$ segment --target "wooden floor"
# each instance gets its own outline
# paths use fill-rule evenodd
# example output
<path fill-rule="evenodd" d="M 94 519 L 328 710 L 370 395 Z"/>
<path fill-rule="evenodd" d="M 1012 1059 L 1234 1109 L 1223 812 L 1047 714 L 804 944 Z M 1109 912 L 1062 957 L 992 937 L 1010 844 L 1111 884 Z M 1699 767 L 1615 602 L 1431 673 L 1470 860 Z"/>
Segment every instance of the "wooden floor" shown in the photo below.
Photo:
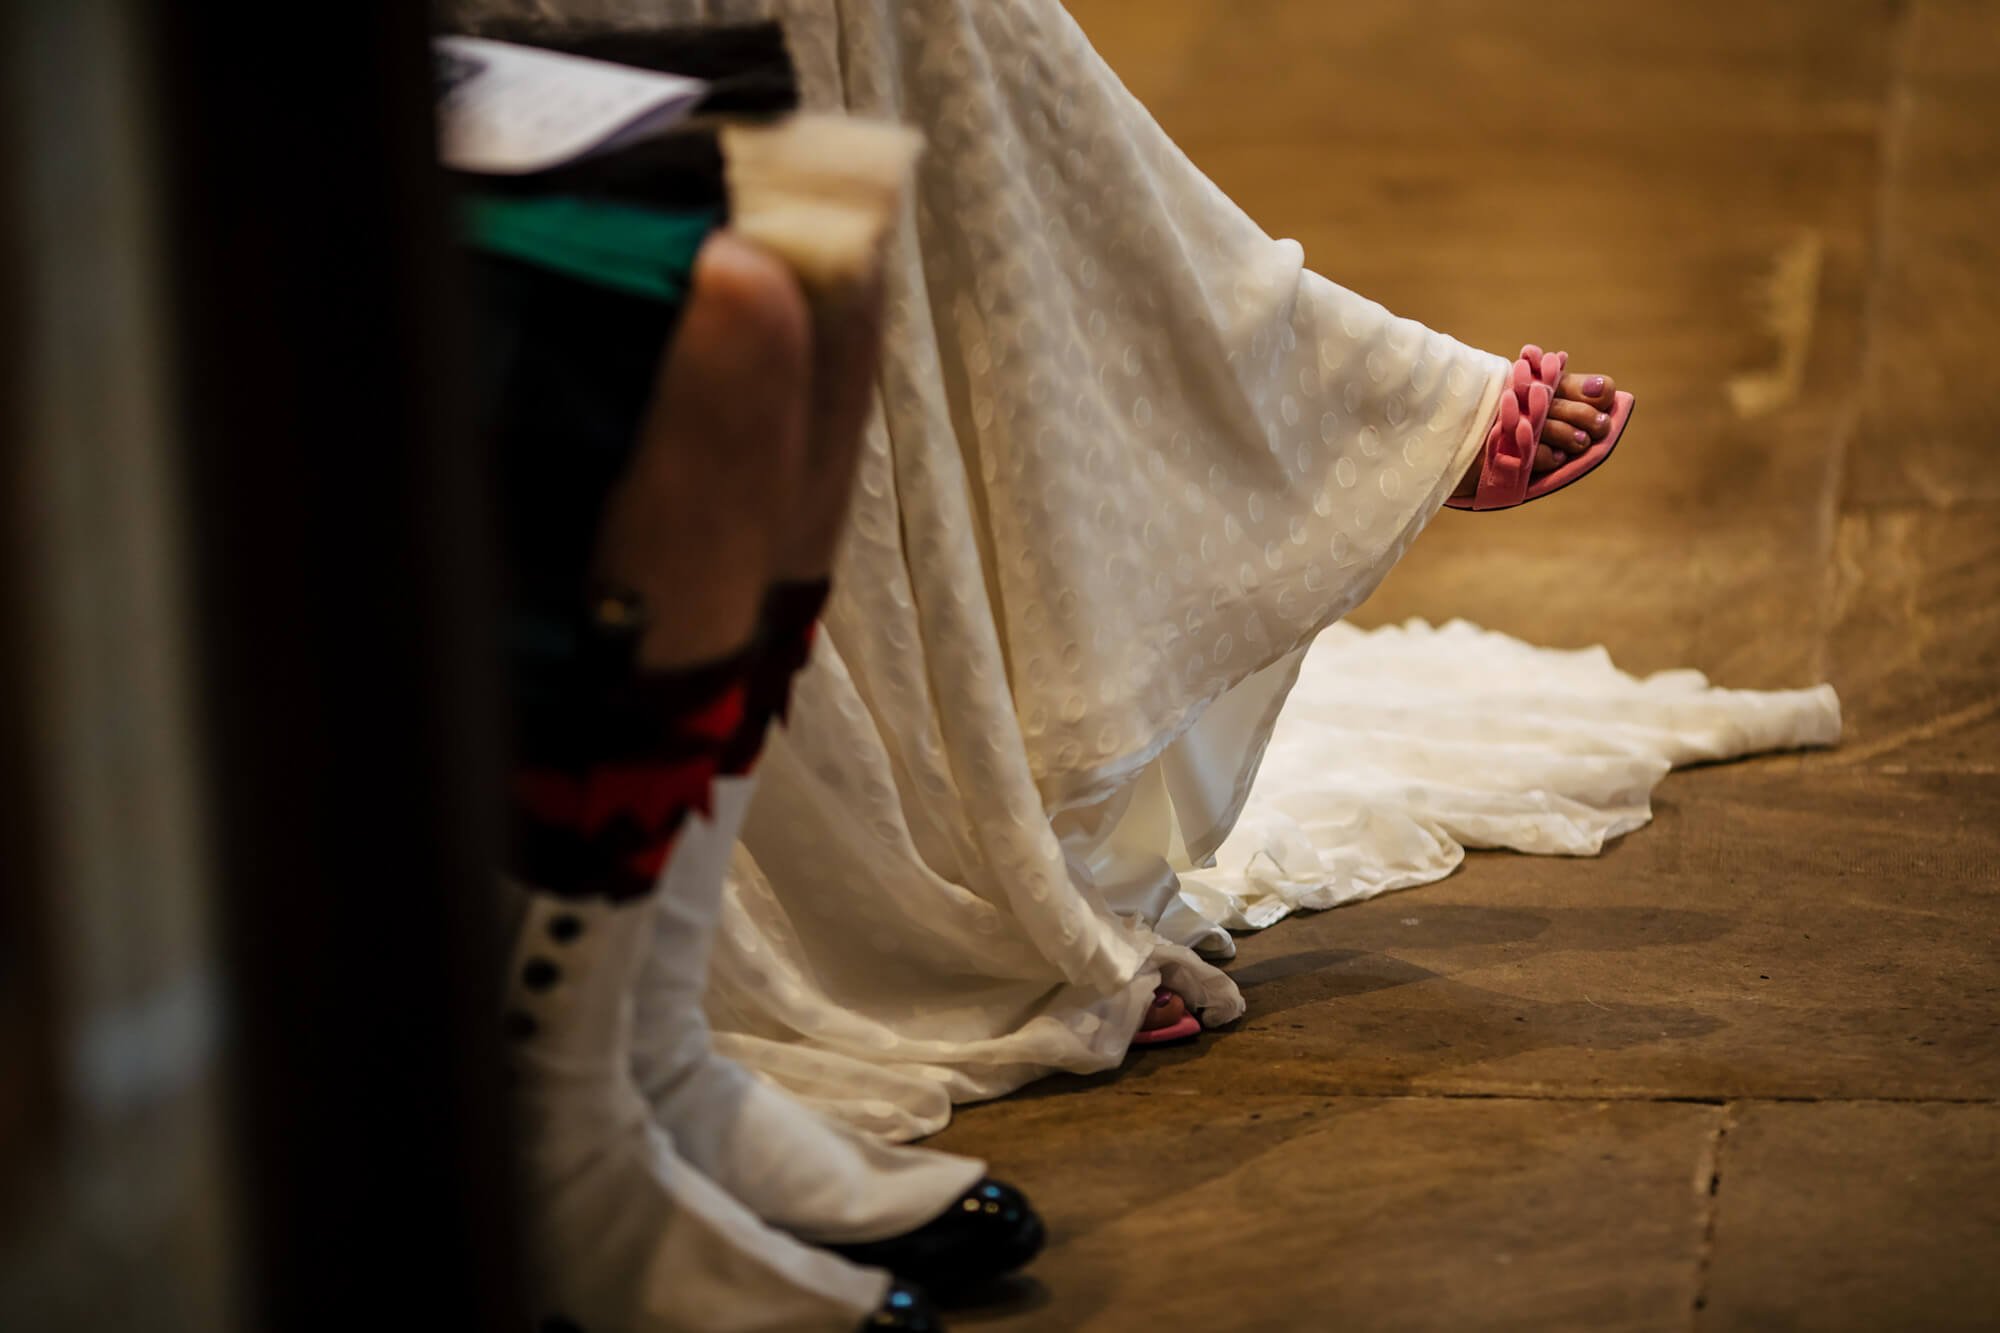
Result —
<path fill-rule="evenodd" d="M 1400 311 L 1495 351 L 1546 340 L 1639 393 L 1640 414 L 1615 464 L 1581 487 L 1515 515 L 1445 515 L 1362 614 L 1365 621 L 1462 615 L 1549 645 L 1605 643 L 1628 668 L 1693 665 L 1734 686 L 1835 683 L 1848 711 L 1842 749 L 1677 774 L 1661 789 L 1656 822 L 1591 861 L 1479 855 L 1446 883 L 1283 925 L 1245 942 L 1234 970 L 1251 1003 L 1241 1025 L 1094 1080 L 1059 1080 L 961 1116 L 939 1145 L 985 1155 L 1042 1201 L 1055 1237 L 1032 1282 L 953 1323 L 985 1329 L 1927 1329 L 2000 1327 L 2000 378 L 2000 5 L 1987 0 L 1551 0 L 1516 34 L 1484 0 L 1363 5 L 1271 0 L 1078 0 L 1074 9 L 1109 59 L 1197 161 L 1275 234 L 1300 238 L 1314 267 Z"/>

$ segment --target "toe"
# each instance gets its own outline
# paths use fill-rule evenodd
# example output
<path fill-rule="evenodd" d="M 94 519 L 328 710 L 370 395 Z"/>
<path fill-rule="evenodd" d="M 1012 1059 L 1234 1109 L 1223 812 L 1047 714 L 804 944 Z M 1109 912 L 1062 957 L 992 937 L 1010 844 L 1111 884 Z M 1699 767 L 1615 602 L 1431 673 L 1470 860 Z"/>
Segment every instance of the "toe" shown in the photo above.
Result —
<path fill-rule="evenodd" d="M 1551 406 L 1549 417 L 1551 423 L 1560 423 L 1586 431 L 1593 440 L 1602 439 L 1608 432 L 1611 416 L 1586 402 L 1563 398 L 1559 398 Z"/>
<path fill-rule="evenodd" d="M 1155 1030 L 1172 1026 L 1187 1017 L 1189 1013 L 1184 1000 L 1176 994 L 1163 988 L 1157 991 L 1141 1024 L 1141 1031 Z"/>
<path fill-rule="evenodd" d="M 1545 443 L 1537 444 L 1533 473 L 1537 475 L 1558 469 L 1568 461 L 1568 456 L 1558 451 Z"/>
<path fill-rule="evenodd" d="M 1562 376 L 1558 385 L 1558 398 L 1587 403 L 1600 410 L 1608 411 L 1613 406 L 1615 385 L 1611 377 L 1605 375 L 1568 373 Z"/>
<path fill-rule="evenodd" d="M 1552 448 L 1561 455 L 1568 456 L 1583 452 L 1591 445 L 1592 439 L 1587 430 L 1558 419 L 1552 414 L 1544 426 L 1540 439 L 1542 445 Z"/>

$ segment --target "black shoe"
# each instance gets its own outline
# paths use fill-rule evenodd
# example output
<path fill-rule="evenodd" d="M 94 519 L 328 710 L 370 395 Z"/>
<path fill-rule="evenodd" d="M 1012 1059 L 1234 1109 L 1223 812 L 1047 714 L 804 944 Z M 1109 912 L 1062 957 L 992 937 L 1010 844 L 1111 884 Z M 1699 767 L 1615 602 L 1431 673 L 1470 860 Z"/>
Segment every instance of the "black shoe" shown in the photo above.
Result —
<path fill-rule="evenodd" d="M 945 1333 L 945 1327 L 929 1300 L 922 1291 L 899 1280 L 892 1283 L 879 1308 L 862 1324 L 860 1333 Z"/>
<path fill-rule="evenodd" d="M 1045 1227 L 1023 1194 L 1010 1186 L 986 1177 L 939 1215 L 911 1232 L 881 1240 L 825 1246 L 858 1264 L 886 1269 L 900 1278 L 947 1296 L 983 1285 L 1023 1266 L 1039 1252 L 1045 1240 Z"/>

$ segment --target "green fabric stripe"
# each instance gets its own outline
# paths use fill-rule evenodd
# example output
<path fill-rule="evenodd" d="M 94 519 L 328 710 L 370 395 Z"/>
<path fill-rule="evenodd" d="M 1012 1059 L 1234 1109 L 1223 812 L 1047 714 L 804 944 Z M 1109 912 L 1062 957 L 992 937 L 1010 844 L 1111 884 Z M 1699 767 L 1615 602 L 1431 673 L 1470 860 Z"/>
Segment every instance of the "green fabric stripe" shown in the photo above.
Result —
<path fill-rule="evenodd" d="M 462 222 L 468 243 L 486 252 L 530 263 L 594 284 L 661 301 L 677 302 L 685 295 L 696 251 L 718 220 L 715 211 L 664 213 L 569 196 L 525 198 L 475 195 L 463 201 Z"/>

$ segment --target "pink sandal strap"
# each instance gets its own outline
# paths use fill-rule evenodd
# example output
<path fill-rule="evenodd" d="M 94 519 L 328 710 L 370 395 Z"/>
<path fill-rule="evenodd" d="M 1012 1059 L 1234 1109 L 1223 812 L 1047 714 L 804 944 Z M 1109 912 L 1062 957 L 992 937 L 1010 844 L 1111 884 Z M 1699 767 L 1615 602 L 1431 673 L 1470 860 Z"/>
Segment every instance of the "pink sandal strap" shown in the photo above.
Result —
<path fill-rule="evenodd" d="M 1522 348 L 1502 392 L 1498 413 L 1483 445 L 1479 481 L 1473 497 L 1448 499 L 1446 504 L 1458 508 L 1481 510 L 1518 506 L 1528 498 L 1537 446 L 1568 359 L 1566 351 L 1547 353 L 1531 343 Z"/>

